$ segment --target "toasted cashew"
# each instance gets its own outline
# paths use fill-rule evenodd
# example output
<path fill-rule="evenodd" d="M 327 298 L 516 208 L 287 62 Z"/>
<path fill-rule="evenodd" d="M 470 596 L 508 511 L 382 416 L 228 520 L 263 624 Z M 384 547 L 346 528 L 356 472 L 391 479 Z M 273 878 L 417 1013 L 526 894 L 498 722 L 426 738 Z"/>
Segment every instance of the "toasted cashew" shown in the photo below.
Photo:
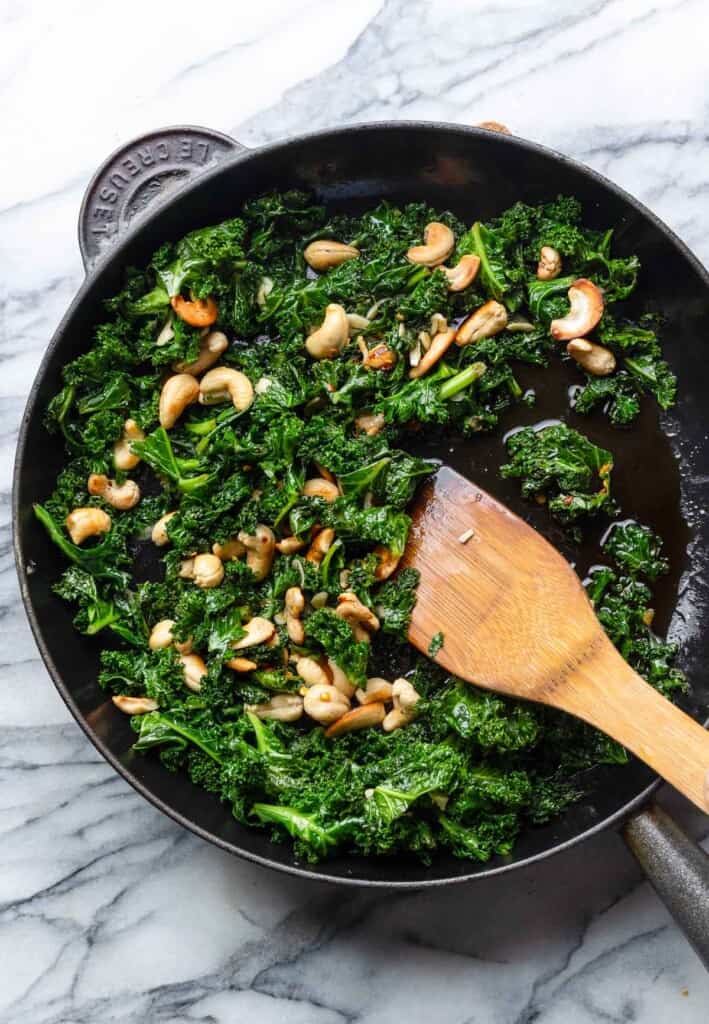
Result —
<path fill-rule="evenodd" d="M 494 300 L 489 300 L 466 318 L 458 327 L 455 340 L 458 346 L 464 346 L 472 342 L 476 342 L 484 338 L 493 336 L 504 330 L 507 325 L 508 317 L 506 308 L 500 303 Z"/>
<path fill-rule="evenodd" d="M 397 353 L 384 342 L 378 342 L 370 350 L 362 336 L 357 339 L 358 346 L 362 355 L 362 365 L 369 369 L 380 370 L 390 370 L 395 366 L 397 359 Z"/>
<path fill-rule="evenodd" d="M 354 313 L 346 313 L 349 326 L 350 334 L 351 335 L 355 332 L 365 330 L 370 326 L 371 322 L 367 317 Z"/>
<path fill-rule="evenodd" d="M 234 408 L 240 412 L 247 410 L 253 402 L 254 394 L 253 387 L 248 377 L 241 372 L 230 367 L 220 366 L 208 371 L 201 379 L 199 383 L 199 402 L 207 406 L 231 399 Z"/>
<path fill-rule="evenodd" d="M 182 642 L 175 641 L 172 631 L 175 624 L 174 620 L 166 619 L 157 623 L 153 628 L 149 637 L 148 644 L 151 650 L 157 650 L 174 646 L 180 654 L 189 654 L 192 650 L 192 638 Z"/>
<path fill-rule="evenodd" d="M 194 580 L 194 566 L 195 556 L 192 556 L 181 560 L 179 572 L 179 578 Z"/>
<path fill-rule="evenodd" d="M 552 321 L 550 326 L 551 336 L 558 340 L 572 340 L 582 338 L 596 326 L 601 318 L 604 308 L 603 293 L 590 279 L 578 279 L 568 288 L 568 297 L 570 304 L 570 310 L 566 317 L 558 319 Z"/>
<path fill-rule="evenodd" d="M 325 735 L 328 739 L 336 738 L 350 732 L 372 727 L 382 723 L 385 717 L 385 708 L 383 702 L 372 702 L 349 711 L 337 720 L 326 730 Z"/>
<path fill-rule="evenodd" d="M 225 334 L 219 331 L 212 331 L 204 334 L 200 340 L 199 352 L 197 358 L 190 362 L 181 361 L 173 364 L 173 369 L 178 373 L 185 373 L 197 377 L 213 366 L 228 347 L 228 340 Z"/>
<path fill-rule="evenodd" d="M 157 546 L 164 546 L 169 543 L 169 537 L 167 531 L 167 523 L 177 514 L 175 510 L 165 514 L 155 523 L 152 529 L 151 536 L 152 542 Z"/>
<path fill-rule="evenodd" d="M 228 660 L 225 663 L 227 667 L 238 673 L 247 673 L 256 669 L 257 667 L 257 663 L 245 657 L 235 657 Z"/>
<path fill-rule="evenodd" d="M 365 689 L 357 688 L 356 696 L 359 703 L 363 705 L 376 701 L 388 702 L 392 700 L 392 684 L 383 678 L 375 677 L 369 677 L 367 681 Z"/>
<path fill-rule="evenodd" d="M 121 439 L 115 443 L 113 451 L 113 460 L 115 468 L 121 471 L 128 471 L 136 467 L 141 460 L 139 456 L 133 453 L 130 446 L 131 441 L 142 441 L 145 437 L 144 433 L 134 419 L 130 418 L 125 421 Z"/>
<path fill-rule="evenodd" d="M 139 486 L 133 480 L 126 480 L 123 484 L 119 484 L 102 474 L 90 474 L 87 483 L 88 493 L 94 496 L 100 496 L 113 507 L 119 510 L 127 510 L 132 508 L 139 502 L 141 494 Z"/>
<path fill-rule="evenodd" d="M 311 268 L 321 272 L 341 264 L 359 256 L 359 251 L 356 247 L 343 243 L 331 240 L 322 239 L 310 243 L 304 251 L 304 258 Z"/>
<path fill-rule="evenodd" d="M 101 509 L 93 507 L 81 507 L 73 510 L 66 518 L 65 525 L 73 543 L 79 545 L 89 537 L 108 532 L 111 528 L 111 517 Z"/>
<path fill-rule="evenodd" d="M 276 542 L 276 548 L 281 554 L 288 555 L 293 554 L 301 550 L 306 546 L 306 542 L 295 536 L 291 536 Z"/>
<path fill-rule="evenodd" d="M 194 692 L 199 692 L 201 689 L 201 680 L 207 673 L 207 668 L 203 660 L 199 655 L 193 654 L 184 654 L 179 656 L 183 667 L 183 673 L 185 685 Z"/>
<path fill-rule="evenodd" d="M 335 538 L 335 531 L 331 528 L 325 528 L 320 531 L 313 540 L 309 549 L 306 555 L 306 560 L 319 564 L 331 546 Z"/>
<path fill-rule="evenodd" d="M 327 658 L 327 670 L 335 687 L 349 699 L 353 696 L 356 688 L 349 680 L 346 674 L 332 658 Z"/>
<path fill-rule="evenodd" d="M 415 379 L 424 375 L 438 362 L 453 343 L 456 337 L 456 331 L 452 329 L 436 335 L 433 339 L 430 346 L 418 363 L 409 370 L 409 378 Z"/>
<path fill-rule="evenodd" d="M 117 695 L 112 697 L 112 701 L 117 708 L 124 713 L 130 715 L 140 715 L 152 712 L 158 709 L 158 704 L 155 700 L 145 697 L 133 697 L 125 695 Z"/>
<path fill-rule="evenodd" d="M 338 605 L 335 613 L 351 625 L 356 623 L 361 625 L 367 630 L 371 632 L 379 630 L 380 622 L 374 612 L 361 602 L 355 593 L 350 591 L 338 595 Z"/>
<path fill-rule="evenodd" d="M 582 338 L 569 341 L 567 345 L 567 351 L 578 364 L 589 373 L 595 376 L 606 376 L 612 373 L 616 367 L 616 360 L 612 351 L 605 347 Z"/>
<path fill-rule="evenodd" d="M 270 528 L 262 524 L 257 524 L 255 534 L 251 535 L 242 530 L 239 534 L 237 539 L 247 548 L 247 565 L 258 581 L 265 579 L 270 572 L 275 554 L 275 536 Z"/>
<path fill-rule="evenodd" d="M 246 553 L 246 546 L 237 538 L 231 538 L 223 544 L 215 543 L 212 546 L 212 553 L 222 561 L 233 561 L 242 558 Z"/>
<path fill-rule="evenodd" d="M 300 587 L 290 587 L 285 593 L 286 626 L 289 638 L 294 643 L 298 645 L 302 645 L 304 641 L 304 630 L 301 618 L 305 604 L 303 592 Z"/>
<path fill-rule="evenodd" d="M 480 257 L 471 254 L 462 256 L 455 267 L 450 268 L 446 267 L 441 267 L 448 281 L 448 290 L 452 292 L 462 291 L 474 281 L 477 275 L 480 265 Z"/>
<path fill-rule="evenodd" d="M 276 694 L 266 703 L 253 705 L 249 704 L 244 704 L 244 710 L 252 713 L 261 719 L 267 719 L 285 722 L 292 722 L 301 718 L 303 713 L 303 700 L 298 694 Z"/>
<path fill-rule="evenodd" d="M 203 589 L 211 589 L 220 585 L 223 580 L 225 571 L 222 561 L 216 555 L 208 553 L 195 555 L 193 562 L 192 571 L 192 577 L 196 585 Z"/>
<path fill-rule="evenodd" d="M 185 323 L 195 327 L 209 327 L 218 319 L 218 308 L 215 300 L 211 297 L 189 301 L 178 295 L 171 298 L 171 305 L 175 312 Z"/>
<path fill-rule="evenodd" d="M 364 433 L 368 436 L 377 436 L 385 426 L 385 416 L 381 413 L 373 413 L 363 412 L 358 415 L 355 420 L 355 427 L 357 431 Z"/>
<path fill-rule="evenodd" d="M 295 665 L 298 676 L 302 679 L 306 686 L 311 687 L 317 685 L 329 686 L 332 685 L 331 681 L 326 671 L 319 661 L 312 657 L 306 656 L 301 656 L 296 658 Z"/>
<path fill-rule="evenodd" d="M 266 643 L 274 636 L 276 628 L 273 622 L 268 619 L 257 616 L 250 619 L 243 627 L 245 631 L 245 636 L 233 642 L 231 646 L 233 650 L 241 650 Z"/>
<path fill-rule="evenodd" d="M 336 484 L 321 477 L 317 477 L 305 481 L 301 493 L 304 496 L 321 498 L 330 503 L 334 502 L 340 495 L 340 491 Z"/>
<path fill-rule="evenodd" d="M 198 383 L 194 377 L 189 374 L 181 373 L 169 377 L 163 385 L 159 402 L 159 419 L 161 426 L 167 430 L 172 428 L 188 406 L 198 400 L 200 392 Z"/>
<path fill-rule="evenodd" d="M 348 698 L 333 686 L 326 683 L 318 683 L 309 687 L 304 696 L 304 709 L 306 714 L 321 724 L 327 725 L 341 718 L 350 709 L 350 702 Z"/>
<path fill-rule="evenodd" d="M 311 333 L 306 340 L 306 349 L 311 356 L 316 359 L 330 359 L 336 357 L 345 347 L 349 338 L 349 324 L 345 310 L 340 304 L 332 303 L 326 307 L 324 319 L 320 327 Z"/>
<path fill-rule="evenodd" d="M 541 249 L 536 275 L 539 280 L 552 280 L 559 276 L 562 268 L 561 256 L 557 250 L 550 246 L 543 246 Z"/>
<path fill-rule="evenodd" d="M 407 251 L 407 258 L 410 262 L 427 267 L 435 267 L 445 262 L 453 250 L 455 243 L 455 237 L 453 231 L 443 223 L 437 222 L 429 222 L 424 231 L 424 245 L 414 246 Z"/>
<path fill-rule="evenodd" d="M 383 581 L 389 578 L 396 570 L 403 555 L 395 555 L 388 546 L 380 545 L 375 546 L 374 553 L 377 559 L 377 567 L 375 571 L 375 578 L 379 581 Z"/>
<path fill-rule="evenodd" d="M 416 716 L 415 706 L 420 699 L 420 695 L 406 679 L 401 678 L 394 681 L 392 688 L 392 697 L 394 708 L 387 714 L 382 723 L 384 732 L 390 732 L 409 724 Z"/>

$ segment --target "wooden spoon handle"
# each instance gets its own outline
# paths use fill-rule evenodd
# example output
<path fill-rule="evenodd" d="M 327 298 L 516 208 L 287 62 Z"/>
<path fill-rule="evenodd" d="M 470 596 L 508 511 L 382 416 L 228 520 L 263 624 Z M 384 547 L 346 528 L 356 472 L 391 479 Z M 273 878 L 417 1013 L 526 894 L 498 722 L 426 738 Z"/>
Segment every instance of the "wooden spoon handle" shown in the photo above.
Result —
<path fill-rule="evenodd" d="M 583 719 L 614 738 L 635 754 L 703 811 L 709 813 L 709 733 L 701 725 L 662 696 L 633 671 L 610 643 L 602 642 L 597 653 L 574 669 L 556 694 L 549 693 L 549 702 Z"/>

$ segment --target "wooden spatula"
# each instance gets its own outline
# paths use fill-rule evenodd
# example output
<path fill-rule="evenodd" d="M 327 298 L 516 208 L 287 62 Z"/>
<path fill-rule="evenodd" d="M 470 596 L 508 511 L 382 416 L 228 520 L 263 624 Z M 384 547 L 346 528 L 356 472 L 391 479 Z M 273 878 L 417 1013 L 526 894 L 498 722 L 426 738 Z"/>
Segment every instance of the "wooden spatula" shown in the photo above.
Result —
<path fill-rule="evenodd" d="M 704 811 L 709 811 L 709 732 L 655 691 L 626 663 L 605 634 L 579 580 L 570 565 L 539 533 L 484 491 L 450 469 L 443 468 L 420 493 L 413 514 L 413 526 L 403 564 L 419 569 L 421 580 L 409 634 L 410 641 L 425 654 L 435 633 L 444 632 L 444 645 L 434 659 L 447 670 L 480 687 L 560 708 L 603 730 L 639 757 Z"/>

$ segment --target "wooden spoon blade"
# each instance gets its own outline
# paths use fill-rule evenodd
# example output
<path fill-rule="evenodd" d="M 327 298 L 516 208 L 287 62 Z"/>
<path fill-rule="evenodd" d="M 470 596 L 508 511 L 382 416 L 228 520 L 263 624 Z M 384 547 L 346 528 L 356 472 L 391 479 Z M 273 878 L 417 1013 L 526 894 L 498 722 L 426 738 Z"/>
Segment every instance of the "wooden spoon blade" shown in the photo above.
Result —
<path fill-rule="evenodd" d="M 408 637 L 425 654 L 433 635 L 442 630 L 445 644 L 436 659 L 444 668 L 479 686 L 534 700 L 544 700 L 550 688 L 573 665 L 574 653 L 586 651 L 589 646 L 606 640 L 578 577 L 563 556 L 535 530 L 489 494 L 446 466 L 421 491 L 413 512 L 413 525 L 403 563 L 420 571 L 421 579 Z"/>

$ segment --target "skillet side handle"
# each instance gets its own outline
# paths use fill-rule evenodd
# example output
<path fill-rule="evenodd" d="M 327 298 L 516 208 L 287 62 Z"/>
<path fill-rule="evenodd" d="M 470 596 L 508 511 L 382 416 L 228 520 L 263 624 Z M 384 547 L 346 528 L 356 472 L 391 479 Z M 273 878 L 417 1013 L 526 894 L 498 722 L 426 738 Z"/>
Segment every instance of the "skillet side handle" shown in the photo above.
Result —
<path fill-rule="evenodd" d="M 691 840 L 669 815 L 657 805 L 650 805 L 631 817 L 624 826 L 621 833 L 627 845 L 636 858 L 654 888 L 684 933 L 705 967 L 709 970 L 709 856 Z"/>
<path fill-rule="evenodd" d="M 174 126 L 147 133 L 125 144 L 109 156 L 95 173 L 86 189 L 79 214 L 78 235 L 81 255 L 87 274 L 91 272 L 95 263 L 121 239 L 148 209 L 153 210 L 167 199 L 172 193 L 221 160 L 247 148 L 226 135 L 206 128 L 191 126 Z"/>

